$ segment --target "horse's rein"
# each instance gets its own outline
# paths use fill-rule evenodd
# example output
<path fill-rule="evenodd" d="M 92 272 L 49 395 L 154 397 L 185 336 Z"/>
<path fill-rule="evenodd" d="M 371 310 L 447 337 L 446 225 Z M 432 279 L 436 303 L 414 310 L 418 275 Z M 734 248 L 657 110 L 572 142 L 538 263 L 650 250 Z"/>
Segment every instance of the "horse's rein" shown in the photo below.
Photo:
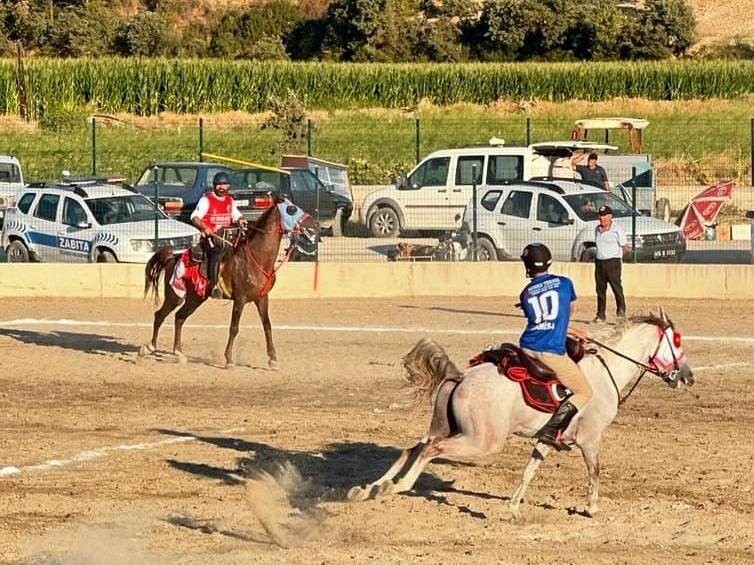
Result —
<path fill-rule="evenodd" d="M 647 372 L 651 373 L 667 382 L 677 380 L 667 375 L 669 374 L 651 366 L 638 361 L 592 338 L 586 338 L 587 341 L 614 354 L 619 357 L 632 363 L 643 370 L 627 394 L 622 397 L 614 378 L 607 364 L 602 356 L 596 353 L 596 356 L 607 371 L 617 395 L 618 399 L 618 406 L 621 406 L 631 395 L 637 387 Z M 669 340 L 665 331 L 669 325 L 661 330 L 661 338 L 650 360 L 655 358 L 662 343 L 662 338 Z M 671 346 L 671 355 L 672 353 L 675 369 L 676 374 L 679 368 L 678 364 L 679 363 Z"/>

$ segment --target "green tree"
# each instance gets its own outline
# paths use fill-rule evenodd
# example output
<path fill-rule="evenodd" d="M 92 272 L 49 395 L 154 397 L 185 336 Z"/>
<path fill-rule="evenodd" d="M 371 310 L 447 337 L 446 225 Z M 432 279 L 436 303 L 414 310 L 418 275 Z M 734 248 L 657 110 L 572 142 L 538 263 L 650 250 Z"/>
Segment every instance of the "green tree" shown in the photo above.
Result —
<path fill-rule="evenodd" d="M 44 37 L 44 42 L 41 46 L 45 54 L 67 57 L 96 56 L 108 53 L 114 34 L 117 20 L 113 12 L 101 2 L 91 1 L 82 6 L 72 4 L 68 5 L 57 13 L 53 22 L 48 25 Z"/>
<path fill-rule="evenodd" d="M 421 30 L 421 19 L 417 2 L 413 0 L 336 0 L 329 8 L 326 17 L 327 27 L 323 44 L 324 56 L 349 61 L 407 61 L 412 59 L 416 44 L 416 39 Z"/>
<path fill-rule="evenodd" d="M 647 0 L 644 9 L 629 17 L 626 24 L 624 37 L 630 38 L 623 45 L 622 54 L 625 58 L 640 59 L 662 59 L 670 57 L 683 55 L 693 43 L 695 36 L 696 21 L 690 5 L 684 0 Z"/>
<path fill-rule="evenodd" d="M 113 42 L 114 51 L 118 54 L 126 56 L 156 56 L 164 53 L 167 47 L 168 40 L 166 19 L 162 14 L 146 11 L 137 14 L 119 23 L 116 30 Z"/>
<path fill-rule="evenodd" d="M 278 50 L 277 45 L 283 46 L 283 40 L 303 18 L 296 7 L 282 0 L 277 0 L 272 2 L 251 6 L 241 9 L 232 9 L 225 12 L 221 17 L 212 33 L 210 44 L 210 51 L 212 55 L 241 58 L 256 58 L 260 55 L 268 59 L 273 52 L 278 54 L 277 58 L 287 58 L 284 48 Z M 274 42 L 276 46 L 271 50 L 272 44 L 270 38 L 277 38 Z M 261 41 L 263 45 L 255 45 Z"/>

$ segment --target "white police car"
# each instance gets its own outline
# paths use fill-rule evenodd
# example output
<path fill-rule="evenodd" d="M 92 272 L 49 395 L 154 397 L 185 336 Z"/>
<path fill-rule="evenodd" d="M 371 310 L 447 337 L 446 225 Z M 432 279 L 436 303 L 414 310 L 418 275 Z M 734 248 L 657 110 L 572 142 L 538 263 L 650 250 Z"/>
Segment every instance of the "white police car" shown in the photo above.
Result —
<path fill-rule="evenodd" d="M 84 182 L 78 184 L 44 185 L 24 190 L 14 205 L 7 209 L 0 244 L 6 252 L 7 260 L 13 262 L 37 261 L 96 262 L 146 262 L 154 252 L 155 214 L 158 214 L 158 248 L 170 245 L 178 251 L 184 250 L 199 239 L 199 232 L 192 226 L 171 219 L 161 211 L 156 212 L 152 202 L 145 197 L 115 185 L 95 182 L 88 184 Z"/>

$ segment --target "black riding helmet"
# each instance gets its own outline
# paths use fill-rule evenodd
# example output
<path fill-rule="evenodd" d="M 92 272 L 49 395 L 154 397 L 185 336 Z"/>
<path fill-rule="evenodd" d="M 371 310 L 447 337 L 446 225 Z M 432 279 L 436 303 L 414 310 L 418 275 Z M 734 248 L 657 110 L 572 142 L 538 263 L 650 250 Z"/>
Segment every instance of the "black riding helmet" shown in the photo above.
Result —
<path fill-rule="evenodd" d="M 214 175 L 213 180 L 213 186 L 217 186 L 219 184 L 230 184 L 230 178 L 229 174 L 223 171 L 220 171 Z"/>
<path fill-rule="evenodd" d="M 552 263 L 552 256 L 548 247 L 540 243 L 532 243 L 525 247 L 521 255 L 521 259 L 525 265 L 527 276 L 531 278 L 535 275 L 547 271 Z"/>

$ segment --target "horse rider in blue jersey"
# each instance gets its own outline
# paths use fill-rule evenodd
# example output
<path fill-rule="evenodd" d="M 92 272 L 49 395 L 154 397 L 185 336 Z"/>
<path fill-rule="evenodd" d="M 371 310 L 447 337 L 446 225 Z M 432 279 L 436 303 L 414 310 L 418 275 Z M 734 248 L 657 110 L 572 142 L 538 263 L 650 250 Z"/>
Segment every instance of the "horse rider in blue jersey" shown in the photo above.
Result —
<path fill-rule="evenodd" d="M 584 340 L 587 336 L 584 331 L 569 325 L 576 296 L 572 281 L 566 277 L 548 273 L 552 260 L 551 251 L 543 244 L 535 243 L 526 246 L 521 256 L 528 277 L 532 279 L 523 290 L 520 296 L 520 304 L 527 319 L 527 325 L 520 339 L 520 346 L 527 353 L 544 364 L 555 372 L 559 381 L 570 390 L 573 394 L 562 403 L 542 429 L 534 435 L 541 441 L 559 450 L 570 450 L 561 440 L 561 435 L 567 428 L 574 416 L 588 403 L 592 396 L 592 389 L 578 365 L 566 353 L 566 340 L 569 335 Z"/>

